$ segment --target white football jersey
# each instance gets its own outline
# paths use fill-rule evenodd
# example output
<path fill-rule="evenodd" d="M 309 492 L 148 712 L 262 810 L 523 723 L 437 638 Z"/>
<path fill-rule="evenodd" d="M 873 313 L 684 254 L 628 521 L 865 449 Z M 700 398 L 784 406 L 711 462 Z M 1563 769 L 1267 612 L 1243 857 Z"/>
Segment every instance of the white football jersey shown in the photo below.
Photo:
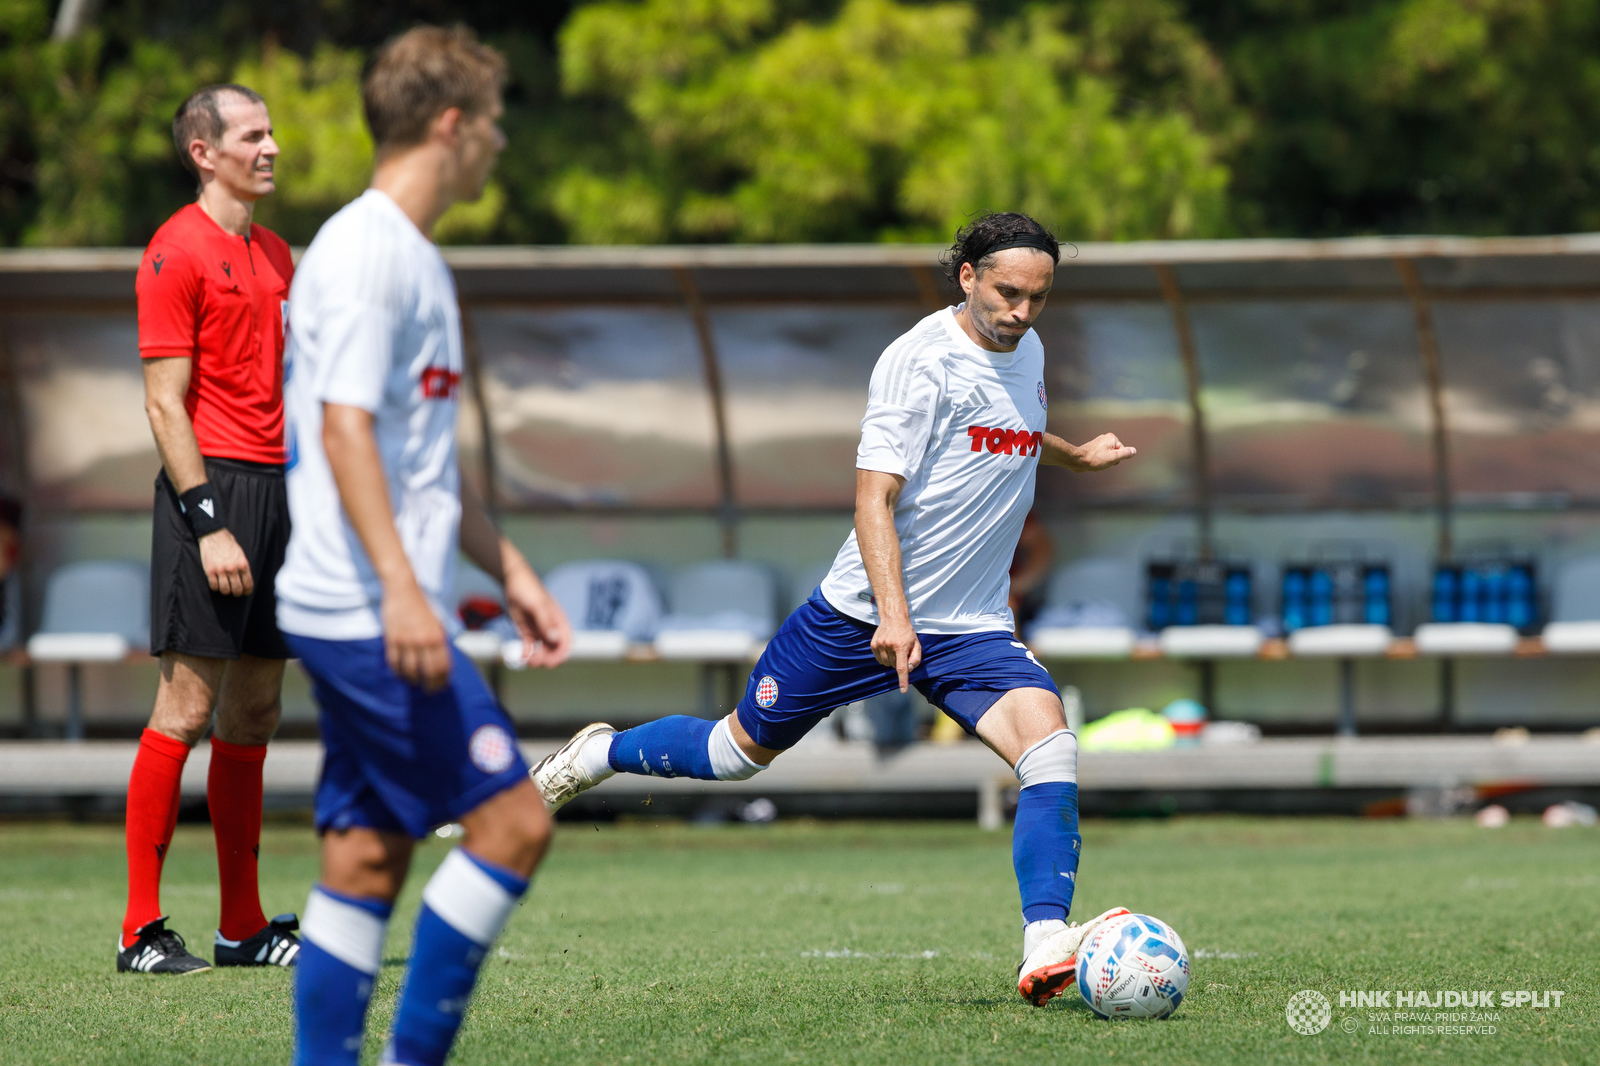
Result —
<path fill-rule="evenodd" d="M 892 473 L 906 478 L 894 516 L 902 553 L 903 577 L 913 626 L 919 633 L 940 634 L 1011 630 L 1015 627 L 1009 605 L 1009 567 L 1033 497 L 1038 456 L 1047 419 L 1042 343 L 1031 329 L 1010 353 L 989 352 L 971 341 L 955 320 L 955 307 L 928 316 L 884 351 L 873 371 L 856 468 Z M 850 533 L 820 590 L 840 613 L 876 625 L 880 619 L 854 531 Z"/>
<path fill-rule="evenodd" d="M 286 485 L 293 526 L 285 563 L 276 580 L 278 624 L 287 633 L 332 640 L 366 639 L 381 636 L 382 586 L 344 510 L 322 445 L 323 403 L 350 405 L 371 412 L 397 531 L 418 583 L 442 621 L 453 630 L 459 626 L 444 604 L 453 586 L 461 515 L 455 431 L 463 360 L 461 327 L 453 276 L 439 251 L 385 193 L 370 189 L 323 224 L 297 269 L 289 300 L 290 340 L 286 354 L 284 395 L 289 457 Z"/>

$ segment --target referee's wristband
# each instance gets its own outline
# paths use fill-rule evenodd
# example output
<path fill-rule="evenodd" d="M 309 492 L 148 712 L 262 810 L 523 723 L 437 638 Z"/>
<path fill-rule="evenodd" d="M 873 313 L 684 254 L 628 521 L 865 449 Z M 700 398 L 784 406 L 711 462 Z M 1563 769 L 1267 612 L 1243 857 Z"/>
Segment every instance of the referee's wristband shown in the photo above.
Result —
<path fill-rule="evenodd" d="M 182 515 L 197 539 L 228 527 L 218 497 L 212 486 L 207 481 L 179 495 L 179 505 Z"/>

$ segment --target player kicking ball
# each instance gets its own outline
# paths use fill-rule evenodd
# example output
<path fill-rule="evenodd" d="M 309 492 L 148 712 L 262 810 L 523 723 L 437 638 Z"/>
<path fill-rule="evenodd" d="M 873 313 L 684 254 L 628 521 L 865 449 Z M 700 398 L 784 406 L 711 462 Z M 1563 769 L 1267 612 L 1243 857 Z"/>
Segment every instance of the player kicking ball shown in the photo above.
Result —
<path fill-rule="evenodd" d="M 1074 980 L 1077 947 L 1094 927 L 1120 908 L 1080 925 L 1067 925 L 1079 855 L 1075 744 L 1053 679 L 1014 636 L 1007 571 L 1034 494 L 1036 468 L 1041 462 L 1082 472 L 1106 469 L 1137 453 L 1108 432 L 1078 447 L 1048 433 L 1042 344 L 1030 327 L 1045 305 L 1059 258 L 1058 241 L 1024 214 L 987 215 L 960 231 L 946 260 L 966 302 L 930 315 L 891 345 L 874 367 L 858 453 L 855 527 L 819 589 L 785 621 L 765 650 L 734 713 L 718 722 L 676 715 L 619 733 L 603 723 L 589 726 L 535 768 L 533 777 L 551 810 L 615 773 L 744 781 L 762 770 L 837 707 L 911 684 L 1008 762 L 1021 782 L 1014 832 L 1014 861 L 1025 924 L 1019 993 L 1041 1006 Z"/>
<path fill-rule="evenodd" d="M 406 878 L 415 840 L 443 822 L 460 822 L 466 839 L 446 856 L 426 885 L 383 1063 L 425 1066 L 445 1062 L 484 960 L 550 841 L 551 821 L 515 744 L 513 726 L 473 665 L 450 642 L 446 609 L 459 548 L 501 583 L 531 665 L 555 665 L 565 658 L 571 640 L 567 620 L 518 551 L 495 530 L 477 497 L 461 483 L 455 440 L 464 344 L 451 272 L 429 234 L 452 202 L 477 200 L 505 140 L 497 125 L 505 61 L 466 32 L 421 27 L 386 44 L 363 83 L 363 103 L 378 154 L 372 187 L 324 224 L 300 264 L 290 298 L 293 327 L 285 397 L 295 458 L 287 479 L 293 532 L 278 583 L 278 621 L 290 646 L 313 679 L 326 755 L 314 807 L 322 842 L 322 871 L 305 908 L 295 996 L 297 1064 L 356 1064 L 392 906 Z"/>

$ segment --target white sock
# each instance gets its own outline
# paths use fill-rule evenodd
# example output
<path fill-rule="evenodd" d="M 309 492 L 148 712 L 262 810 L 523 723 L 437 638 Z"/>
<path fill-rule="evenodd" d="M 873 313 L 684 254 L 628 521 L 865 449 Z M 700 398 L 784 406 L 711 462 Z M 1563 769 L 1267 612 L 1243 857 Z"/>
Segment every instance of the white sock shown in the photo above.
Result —
<path fill-rule="evenodd" d="M 708 756 L 716 779 L 724 781 L 744 781 L 766 768 L 748 757 L 732 737 L 728 717 L 717 722 L 708 741 Z"/>
<path fill-rule="evenodd" d="M 380 969 L 387 922 L 369 911 L 325 893 L 315 886 L 309 896 L 300 927 L 301 936 L 328 954 L 360 972 L 375 976 Z"/>
<path fill-rule="evenodd" d="M 455 930 L 482 947 L 492 944 L 505 924 L 518 899 L 458 848 L 450 851 L 425 886 L 422 895 L 423 903 Z"/>
<path fill-rule="evenodd" d="M 1077 741 L 1070 731 L 1063 729 L 1055 732 L 1028 748 L 1017 760 L 1014 770 L 1023 788 L 1046 783 L 1077 783 Z"/>
<path fill-rule="evenodd" d="M 1024 932 L 1024 959 L 1026 959 L 1042 941 L 1051 935 L 1067 927 L 1067 922 L 1060 919 L 1045 919 L 1027 923 Z"/>
<path fill-rule="evenodd" d="M 592 737 L 581 747 L 576 760 L 578 768 L 594 782 L 604 781 L 615 773 L 609 762 L 609 753 L 614 733 L 602 733 Z"/>

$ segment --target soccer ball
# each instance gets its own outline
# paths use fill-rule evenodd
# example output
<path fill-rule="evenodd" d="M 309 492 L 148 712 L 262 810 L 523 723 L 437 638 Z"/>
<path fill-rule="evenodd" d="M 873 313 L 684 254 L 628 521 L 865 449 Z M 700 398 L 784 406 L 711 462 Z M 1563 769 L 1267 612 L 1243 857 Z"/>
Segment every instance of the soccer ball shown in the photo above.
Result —
<path fill-rule="evenodd" d="M 1131 1018 L 1162 1019 L 1172 1015 L 1183 999 L 1190 977 L 1188 953 L 1179 935 L 1166 923 L 1143 914 L 1125 914 L 1103 922 L 1079 948 L 1076 967 L 1079 991 L 1088 1007 L 1102 1018 Z"/>

